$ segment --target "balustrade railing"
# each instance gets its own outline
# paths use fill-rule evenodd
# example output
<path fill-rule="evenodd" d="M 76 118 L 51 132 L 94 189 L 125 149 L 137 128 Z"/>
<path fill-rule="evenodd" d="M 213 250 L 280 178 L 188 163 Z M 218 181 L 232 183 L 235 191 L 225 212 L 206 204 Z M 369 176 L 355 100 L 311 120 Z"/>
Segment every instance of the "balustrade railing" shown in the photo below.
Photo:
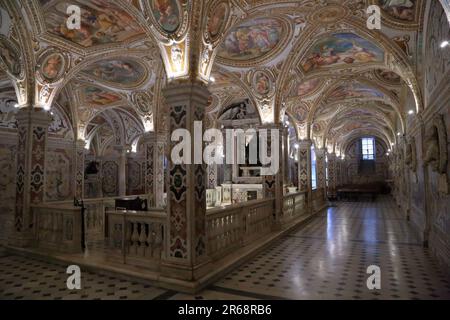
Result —
<path fill-rule="evenodd" d="M 284 195 L 283 202 L 283 209 L 282 222 L 285 223 L 289 222 L 300 217 L 308 214 L 307 201 L 307 192 L 299 192 L 295 193 Z"/>
<path fill-rule="evenodd" d="M 85 208 L 84 217 L 84 228 L 86 236 L 87 241 L 95 241 L 103 239 L 107 231 L 107 224 L 106 220 L 105 211 L 109 208 L 114 208 L 116 199 L 133 199 L 137 197 L 143 199 L 147 199 L 148 195 L 132 195 L 134 196 L 118 197 L 98 198 L 88 199 L 84 199 L 83 202 Z M 72 205 L 73 201 L 59 201 L 55 202 L 50 202 L 46 204 L 53 206 L 67 206 Z"/>
<path fill-rule="evenodd" d="M 224 207 L 215 208 L 207 211 L 206 219 L 208 240 L 208 253 L 213 259 L 222 257 L 236 249 L 270 233 L 273 223 L 274 199 L 267 199 L 263 200 L 256 200 Z"/>
<path fill-rule="evenodd" d="M 48 205 L 32 206 L 35 224 L 35 244 L 38 248 L 67 253 L 78 253 L 82 252 L 82 232 L 81 225 L 82 221 L 81 216 L 81 208 L 77 207 L 57 205 L 53 206 Z"/>
<path fill-rule="evenodd" d="M 164 210 L 157 210 L 144 212 L 111 210 L 107 209 L 105 214 L 108 216 L 109 234 L 108 244 L 112 254 L 107 258 L 126 264 L 158 270 L 162 255 L 164 251 L 164 234 L 166 219 L 166 214 Z"/>

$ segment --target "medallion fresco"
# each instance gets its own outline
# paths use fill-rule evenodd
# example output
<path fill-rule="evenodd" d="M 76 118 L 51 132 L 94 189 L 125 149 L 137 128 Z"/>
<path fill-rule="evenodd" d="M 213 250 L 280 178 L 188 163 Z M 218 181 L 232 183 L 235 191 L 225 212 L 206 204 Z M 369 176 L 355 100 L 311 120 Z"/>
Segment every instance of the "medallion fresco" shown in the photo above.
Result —
<path fill-rule="evenodd" d="M 322 82 L 320 78 L 316 78 L 311 80 L 303 82 L 296 87 L 296 92 L 293 93 L 297 95 L 298 96 L 306 96 L 311 94 L 317 91 L 319 88 Z"/>
<path fill-rule="evenodd" d="M 214 8 L 210 17 L 209 18 L 207 27 L 210 37 L 214 39 L 215 38 L 220 34 L 224 27 L 226 21 L 228 17 L 228 8 L 225 2 L 222 2 Z"/>
<path fill-rule="evenodd" d="M 123 60 L 109 60 L 99 61 L 92 64 L 87 69 L 84 73 L 103 81 L 124 86 L 132 86 L 142 81 L 145 75 L 145 71 L 144 67 L 137 62 L 128 58 Z"/>
<path fill-rule="evenodd" d="M 401 81 L 401 77 L 397 74 L 394 72 L 386 70 L 378 69 L 375 72 L 376 76 L 381 80 L 389 84 L 396 85 L 400 85 Z"/>
<path fill-rule="evenodd" d="M 326 37 L 315 44 L 310 50 L 306 57 L 301 63 L 302 68 L 306 73 L 313 70 L 326 68 L 332 66 L 354 65 L 355 64 L 372 63 L 376 62 L 381 63 L 384 61 L 384 52 L 378 47 L 371 42 L 353 33 L 336 33 Z"/>
<path fill-rule="evenodd" d="M 283 25 L 279 20 L 270 18 L 259 18 L 245 22 L 232 29 L 226 37 L 219 50 L 218 56 L 225 59 L 240 61 L 254 59 L 263 57 L 275 48 L 280 43 L 283 30 Z"/>
<path fill-rule="evenodd" d="M 382 93 L 375 89 L 365 85 L 357 83 L 358 84 L 348 84 L 339 86 L 334 90 L 332 92 L 328 97 L 328 99 L 339 100 L 343 99 L 356 98 L 383 98 L 384 96 Z"/>
<path fill-rule="evenodd" d="M 0 37 L 0 63 L 3 62 L 7 69 L 13 76 L 18 77 L 21 71 L 20 60 L 20 56 L 19 52 L 15 49 L 11 43 L 2 37 Z"/>
<path fill-rule="evenodd" d="M 270 78 L 265 72 L 259 71 L 255 73 L 253 81 L 253 86 L 255 90 L 259 95 L 263 96 L 269 94 L 271 91 L 272 84 Z"/>
<path fill-rule="evenodd" d="M 64 57 L 59 53 L 54 53 L 44 57 L 40 70 L 45 79 L 52 81 L 57 79 L 61 77 L 62 73 L 64 72 L 65 62 Z"/>
<path fill-rule="evenodd" d="M 180 15 L 180 9 L 178 1 L 174 0 L 151 0 L 151 5 L 152 13 L 156 21 L 163 30 L 169 33 L 175 32 L 180 25 L 181 20 Z"/>
<path fill-rule="evenodd" d="M 121 98 L 119 95 L 112 92 L 101 89 L 97 87 L 91 86 L 87 86 L 83 88 L 83 94 L 85 102 L 92 105 L 100 106 L 104 106 L 117 102 L 121 100 Z"/>
<path fill-rule="evenodd" d="M 417 0 L 378 0 L 379 4 L 383 11 L 392 17 L 398 20 L 411 22 L 414 21 L 416 16 Z"/>
<path fill-rule="evenodd" d="M 72 1 L 54 1 L 45 8 L 45 19 L 47 26 L 49 32 L 84 47 L 88 47 L 98 45 L 115 43 L 130 40 L 144 34 L 142 30 L 133 17 L 118 7 L 113 1 L 103 0 L 74 0 Z M 71 30 L 67 28 L 67 17 L 66 10 L 69 5 L 78 5 L 81 9 L 81 28 Z"/>

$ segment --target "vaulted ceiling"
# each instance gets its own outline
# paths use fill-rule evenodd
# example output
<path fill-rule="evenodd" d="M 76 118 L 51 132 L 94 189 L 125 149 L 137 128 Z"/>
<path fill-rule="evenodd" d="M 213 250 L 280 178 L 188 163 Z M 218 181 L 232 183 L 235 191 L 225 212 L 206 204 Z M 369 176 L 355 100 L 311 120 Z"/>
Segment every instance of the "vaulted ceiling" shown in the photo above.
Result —
<path fill-rule="evenodd" d="M 203 18 L 195 15 L 196 0 L 31 0 L 0 3 L 0 85 L 1 127 L 13 129 L 15 102 L 20 104 L 21 80 L 28 74 L 35 75 L 37 83 L 57 88 L 47 95 L 54 97 L 52 107 L 65 114 L 77 137 L 104 142 L 108 133 L 117 137 L 115 143 L 131 144 L 144 131 L 166 129 L 167 114 L 161 91 L 169 79 L 162 44 L 175 42 L 186 29 L 201 30 L 206 46 L 214 49 L 204 58 L 212 61 L 209 88 L 212 95 L 207 110 L 207 121 L 210 126 L 219 125 L 220 116 L 229 106 L 247 100 L 257 112 L 261 122 L 280 122 L 287 114 L 300 139 L 312 138 L 321 147 L 340 153 L 342 147 L 355 133 L 375 135 L 390 144 L 399 132 L 404 134 L 409 113 L 418 113 L 424 108 L 421 87 L 421 44 L 427 1 L 419 0 L 392 1 L 382 0 L 276 0 L 224 0 L 202 1 Z M 375 4 L 381 8 L 381 30 L 370 30 L 367 26 L 367 7 Z M 81 28 L 72 30 L 67 27 L 67 9 L 71 4 L 81 8 Z"/>

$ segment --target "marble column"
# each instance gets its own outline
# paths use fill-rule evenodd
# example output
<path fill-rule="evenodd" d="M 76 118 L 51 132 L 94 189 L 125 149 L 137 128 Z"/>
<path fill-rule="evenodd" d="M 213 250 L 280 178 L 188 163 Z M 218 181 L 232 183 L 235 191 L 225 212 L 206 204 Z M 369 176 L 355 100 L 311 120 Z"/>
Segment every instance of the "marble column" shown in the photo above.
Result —
<path fill-rule="evenodd" d="M 339 187 L 342 183 L 342 173 L 341 175 L 342 159 L 340 157 L 336 157 L 336 188 Z"/>
<path fill-rule="evenodd" d="M 119 154 L 118 167 L 118 196 L 122 197 L 126 196 L 126 187 L 127 181 L 126 177 L 127 153 L 127 148 L 122 146 L 119 146 L 116 148 Z"/>
<path fill-rule="evenodd" d="M 30 206 L 39 204 L 44 201 L 45 177 L 45 161 L 47 142 L 47 136 L 48 128 L 52 120 L 50 115 L 46 110 L 30 107 L 26 107 L 21 109 L 16 115 L 18 136 L 16 183 L 16 197 L 14 227 L 14 232 L 11 238 L 12 245 L 24 247 L 28 246 L 33 242 L 34 221 L 33 212 Z"/>
<path fill-rule="evenodd" d="M 298 183 L 299 183 L 298 187 L 300 191 L 307 192 L 311 192 L 311 148 L 312 144 L 311 140 L 302 140 L 299 142 L 298 157 L 299 162 L 298 171 Z"/>
<path fill-rule="evenodd" d="M 233 170 L 233 165 L 231 164 L 227 164 L 226 158 L 224 158 L 223 170 L 224 174 L 224 183 L 232 184 Z M 224 154 L 225 155 L 227 155 L 227 152 L 232 152 L 231 150 L 227 150 L 226 135 L 226 130 L 229 129 L 233 129 L 231 128 L 224 128 L 223 130 L 222 128 L 222 133 L 224 140 L 223 146 Z"/>
<path fill-rule="evenodd" d="M 317 187 L 317 191 L 322 192 L 322 196 L 324 201 L 326 200 L 326 170 L 325 172 L 326 164 L 326 158 L 325 160 L 326 153 L 326 149 L 322 148 L 321 149 L 317 148 L 315 151 L 316 155 L 316 167 Z"/>
<path fill-rule="evenodd" d="M 194 155 L 203 156 L 204 143 L 197 141 L 194 133 L 194 121 L 203 121 L 210 93 L 202 83 L 182 82 L 169 84 L 162 92 L 169 107 L 169 136 L 177 129 L 185 129 L 188 134 L 187 138 L 191 156 L 187 162 L 175 163 L 172 157 L 172 150 L 181 142 L 177 141 L 169 141 L 168 146 L 169 151 L 168 170 L 169 179 L 167 201 L 167 225 L 165 241 L 165 254 L 161 266 L 162 276 L 192 281 L 197 280 L 211 270 L 211 264 L 207 252 L 206 215 L 206 167 L 203 161 L 198 161 Z M 201 135 L 203 136 L 204 127 L 202 126 Z"/>
<path fill-rule="evenodd" d="M 311 152 L 312 140 L 299 140 L 298 159 L 298 187 L 299 191 L 307 193 L 306 198 L 308 211 L 311 212 L 312 207 L 312 194 L 311 171 Z"/>
<path fill-rule="evenodd" d="M 282 160 L 283 166 L 282 165 L 283 171 L 282 173 L 283 175 L 283 183 L 285 186 L 290 184 L 289 173 L 290 164 L 289 159 L 289 146 L 288 148 L 289 142 L 289 135 L 288 128 L 284 127 L 281 131 L 282 135 L 282 150 L 283 162 Z"/>
<path fill-rule="evenodd" d="M 218 165 L 214 163 L 214 164 L 207 165 L 207 188 L 210 189 L 215 189 L 217 186 L 217 175 Z"/>
<path fill-rule="evenodd" d="M 74 189 L 74 197 L 78 199 L 84 198 L 84 186 L 85 164 L 85 144 L 86 144 L 84 140 L 76 140 L 74 148 L 74 166 L 75 170 Z"/>
<path fill-rule="evenodd" d="M 145 172 L 145 192 L 148 196 L 149 206 L 156 207 L 164 207 L 164 173 L 165 137 L 154 132 L 148 132 L 144 134 L 143 141 L 145 148 L 146 159 Z"/>
<path fill-rule="evenodd" d="M 328 154 L 328 164 L 327 162 L 328 170 L 328 197 L 332 198 L 336 198 L 337 194 L 336 188 L 337 186 L 337 178 L 338 180 L 337 173 L 338 169 L 337 168 L 337 158 L 335 153 L 332 153 Z"/>
<path fill-rule="evenodd" d="M 267 134 L 267 155 L 273 159 L 274 157 L 278 157 L 279 168 L 273 175 L 262 175 L 263 187 L 263 198 L 275 198 L 275 210 L 274 214 L 275 222 L 275 226 L 279 226 L 282 217 L 283 201 L 283 175 L 284 171 L 283 144 L 283 126 L 281 125 L 269 124 L 271 125 L 264 125 L 259 127 L 259 131 L 266 130 Z M 272 130 L 275 130 L 278 134 L 278 147 L 276 150 L 272 136 Z M 263 150 L 259 150 L 260 154 Z M 271 165 L 267 165 L 268 168 Z"/>

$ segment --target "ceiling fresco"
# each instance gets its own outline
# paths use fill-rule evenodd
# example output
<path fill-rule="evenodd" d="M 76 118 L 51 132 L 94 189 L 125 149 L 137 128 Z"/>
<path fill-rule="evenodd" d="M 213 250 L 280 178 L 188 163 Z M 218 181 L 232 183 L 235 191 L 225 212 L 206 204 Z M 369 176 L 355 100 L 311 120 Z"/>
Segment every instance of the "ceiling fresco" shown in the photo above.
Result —
<path fill-rule="evenodd" d="M 271 18 L 258 18 L 243 23 L 238 26 L 233 28 L 223 41 L 218 54 L 223 59 L 243 61 L 244 60 L 251 60 L 262 57 L 277 47 L 283 36 L 283 24 L 280 20 Z"/>
<path fill-rule="evenodd" d="M 131 59 L 114 59 L 110 60 L 107 60 L 95 62 L 86 69 L 84 73 L 93 77 L 96 79 L 112 84 L 117 84 L 126 87 L 132 87 L 143 81 L 145 76 L 145 68 L 139 63 Z"/>
<path fill-rule="evenodd" d="M 85 103 L 94 106 L 99 106 L 101 107 L 110 105 L 118 102 L 121 100 L 121 96 L 113 92 L 105 90 L 95 86 L 85 86 L 82 90 L 83 100 Z"/>
<path fill-rule="evenodd" d="M 28 27 L 37 29 L 25 36 L 14 25 L 25 20 L 5 17 L 8 10 L 0 10 L 0 99 L 3 90 L 21 92 L 25 87 L 11 87 L 10 79 L 19 79 L 28 71 L 45 90 L 55 90 L 55 102 L 65 92 L 64 114 L 70 119 L 64 127 L 69 128 L 69 121 L 77 129 L 91 133 L 101 126 L 106 127 L 100 141 L 120 141 L 105 136 L 109 134 L 118 135 L 117 122 L 126 123 L 130 130 L 123 128 L 121 141 L 129 141 L 147 124 L 146 130 L 165 131 L 168 126 L 168 115 L 162 92 L 167 83 L 176 82 L 170 72 L 174 66 L 189 67 L 189 73 L 201 70 L 207 75 L 203 79 L 211 94 L 206 111 L 209 123 L 216 125 L 222 121 L 250 120 L 255 123 L 278 121 L 288 114 L 301 139 L 312 139 L 328 146 L 327 140 L 368 126 L 366 130 L 396 131 L 415 102 L 417 111 L 422 108 L 423 99 L 419 84 L 423 81 L 422 58 L 424 15 L 430 5 L 425 0 L 260 0 L 230 1 L 225 0 L 203 1 L 181 0 L 39 0 L 33 1 L 17 0 L 19 12 L 30 14 Z M 365 27 L 366 9 L 372 3 L 381 7 L 383 22 L 381 31 L 370 31 Z M 17 98 L 0 103 L 1 128 L 14 128 Z M 67 5 L 78 5 L 81 9 L 81 29 L 67 29 Z M 31 44 L 27 51 L 21 47 L 21 37 Z M 24 62 L 34 63 L 25 70 Z M 33 59 L 26 59 L 26 54 L 33 55 Z M 188 80 L 190 74 L 179 81 Z"/>
<path fill-rule="evenodd" d="M 315 43 L 315 44 L 310 50 L 306 58 L 300 63 L 305 72 L 309 72 L 314 70 L 345 65 L 346 66 L 357 64 L 376 62 L 380 63 L 384 61 L 384 51 L 371 42 L 353 33 L 335 33 Z"/>
<path fill-rule="evenodd" d="M 382 99 L 384 96 L 384 94 L 373 88 L 363 84 L 357 83 L 356 84 L 352 83 L 353 84 L 348 84 L 342 85 L 332 91 L 328 97 L 328 101 L 332 101 L 353 98 L 378 98 Z"/>
<path fill-rule="evenodd" d="M 45 11 L 45 21 L 49 32 L 84 47 L 89 47 L 97 45 L 116 43 L 131 40 L 144 34 L 141 28 L 136 22 L 135 19 L 111 1 L 105 0 L 82 0 L 66 1 L 53 0 L 49 1 L 44 1 Z M 81 29 L 67 29 L 67 16 L 66 12 L 68 5 L 78 5 L 81 9 Z"/>

